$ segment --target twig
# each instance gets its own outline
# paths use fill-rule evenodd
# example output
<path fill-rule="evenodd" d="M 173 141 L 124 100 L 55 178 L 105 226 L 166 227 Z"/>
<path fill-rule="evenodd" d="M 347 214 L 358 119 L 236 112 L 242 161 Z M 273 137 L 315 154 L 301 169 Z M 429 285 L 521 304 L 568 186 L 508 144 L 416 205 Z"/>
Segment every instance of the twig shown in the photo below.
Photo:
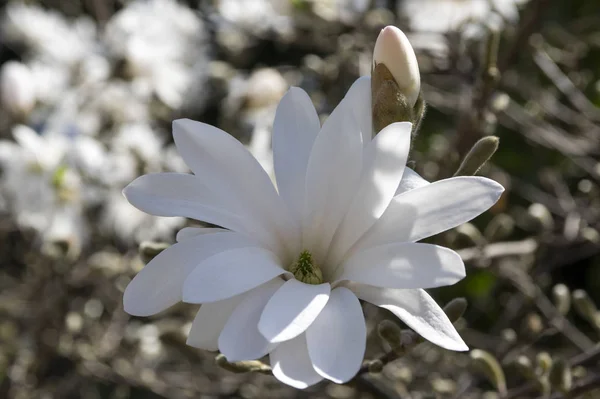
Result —
<path fill-rule="evenodd" d="M 577 108 L 587 117 L 595 121 L 600 121 L 600 113 L 596 107 L 589 100 L 560 69 L 543 49 L 537 48 L 533 56 L 533 59 L 536 64 L 542 71 L 567 98 Z"/>
<path fill-rule="evenodd" d="M 389 363 L 401 357 L 401 355 L 398 355 L 395 351 L 391 350 L 387 352 L 380 356 L 375 359 L 374 359 L 370 361 L 375 361 L 377 360 L 381 362 L 384 366 Z M 369 362 L 364 363 L 358 371 L 358 375 L 364 374 L 369 372 Z"/>
<path fill-rule="evenodd" d="M 500 242 L 487 245 L 482 248 L 476 247 L 461 249 L 456 252 L 460 255 L 464 262 L 480 259 L 490 259 L 507 256 L 512 256 L 527 255 L 535 252 L 539 246 L 535 239 L 530 238 L 521 241 L 507 242 Z"/>

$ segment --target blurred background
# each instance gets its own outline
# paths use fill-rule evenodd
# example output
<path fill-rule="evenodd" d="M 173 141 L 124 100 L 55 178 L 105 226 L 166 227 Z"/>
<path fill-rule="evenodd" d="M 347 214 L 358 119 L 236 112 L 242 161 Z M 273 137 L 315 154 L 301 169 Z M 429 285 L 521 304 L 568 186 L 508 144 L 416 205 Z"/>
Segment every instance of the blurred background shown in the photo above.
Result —
<path fill-rule="evenodd" d="M 0 398 L 338 398 L 600 398 L 600 370 L 600 314 L 595 306 L 600 300 L 600 1 L 580 0 L 136 0 L 31 0 L 0 3 Z M 130 206 L 121 195 L 122 188 L 140 174 L 159 171 L 188 171 L 173 147 L 169 124 L 181 116 L 219 126 L 246 144 L 267 170 L 271 171 L 270 131 L 276 105 L 290 84 L 306 89 L 323 119 L 333 109 L 356 78 L 370 73 L 373 47 L 380 29 L 390 23 L 405 30 L 419 58 L 427 114 L 413 143 L 411 166 L 430 182 L 451 176 L 476 140 L 491 134 L 500 137 L 500 149 L 480 172 L 506 186 L 506 193 L 492 210 L 468 224 L 431 240 L 458 250 L 467 265 L 468 277 L 455 286 L 431 291 L 442 305 L 457 297 L 466 297 L 470 306 L 456 325 L 469 346 L 487 351 L 485 362 L 423 343 L 378 373 L 362 374 L 345 387 L 324 382 L 306 391 L 295 391 L 266 374 L 234 374 L 215 365 L 214 355 L 184 345 L 196 307 L 181 304 L 153 318 L 136 318 L 123 313 L 121 293 L 161 243 L 173 243 L 175 231 L 187 224 L 185 219 L 151 217 Z M 370 331 L 368 360 L 390 349 L 377 335 L 376 324 L 392 315 L 365 304 Z"/>

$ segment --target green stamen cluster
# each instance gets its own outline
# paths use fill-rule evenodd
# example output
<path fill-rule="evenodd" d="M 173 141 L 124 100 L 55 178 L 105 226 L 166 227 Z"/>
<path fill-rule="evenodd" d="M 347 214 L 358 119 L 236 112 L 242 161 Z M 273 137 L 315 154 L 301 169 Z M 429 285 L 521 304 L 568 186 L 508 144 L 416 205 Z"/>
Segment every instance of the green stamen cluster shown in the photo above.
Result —
<path fill-rule="evenodd" d="M 323 283 L 323 276 L 320 268 L 315 264 L 313 262 L 311 253 L 309 251 L 303 250 L 300 255 L 297 262 L 294 263 L 290 269 L 290 271 L 294 276 L 297 280 L 307 284 L 311 284 L 316 285 Z"/>

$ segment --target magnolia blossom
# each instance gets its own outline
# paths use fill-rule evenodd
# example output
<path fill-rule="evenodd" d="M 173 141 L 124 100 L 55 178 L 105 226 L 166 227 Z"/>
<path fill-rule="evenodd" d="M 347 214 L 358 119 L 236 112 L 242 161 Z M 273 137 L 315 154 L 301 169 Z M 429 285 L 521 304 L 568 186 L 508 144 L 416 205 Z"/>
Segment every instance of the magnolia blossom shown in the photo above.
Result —
<path fill-rule="evenodd" d="M 132 315 L 147 316 L 160 312 L 181 301 L 202 305 L 189 332 L 188 345 L 209 350 L 220 350 L 229 361 L 256 359 L 269 355 L 275 378 L 294 387 L 305 388 L 325 378 L 340 384 L 353 378 L 363 362 L 366 342 L 366 326 L 359 298 L 390 311 L 435 345 L 462 352 L 468 348 L 436 302 L 422 289 L 454 284 L 466 275 L 460 255 L 445 247 L 415 242 L 471 220 L 496 202 L 504 188 L 484 177 L 456 177 L 429 184 L 406 166 L 410 142 L 411 123 L 393 123 L 371 139 L 370 77 L 359 78 L 322 127 L 308 95 L 302 89 L 290 88 L 279 104 L 274 121 L 273 146 L 276 188 L 254 157 L 237 140 L 215 127 L 185 119 L 173 122 L 174 141 L 180 153 L 194 174 L 162 173 L 141 176 L 123 190 L 129 202 L 144 212 L 161 216 L 182 216 L 211 223 L 223 228 L 183 228 L 177 235 L 178 242 L 155 257 L 131 282 L 124 293 L 124 309 Z"/>
<path fill-rule="evenodd" d="M 481 22 L 497 28 L 503 26 L 503 20 L 514 22 L 518 20 L 519 14 L 518 6 L 527 2 L 529 0 L 405 0 L 398 3 L 398 13 L 410 17 L 410 25 L 414 30 L 421 31 L 442 33 L 459 29 L 461 25 L 471 22 Z M 481 31 L 468 31 L 467 33 L 474 34 Z"/>
<path fill-rule="evenodd" d="M 69 243 L 71 249 L 80 248 L 86 240 L 88 234 L 83 222 L 83 214 L 81 196 L 83 190 L 81 176 L 65 162 L 68 149 L 68 143 L 65 137 L 53 134 L 39 135 L 29 127 L 18 124 L 13 130 L 14 142 L 0 139 L 0 166 L 3 172 L 0 182 L 2 189 L 0 193 L 5 199 L 19 226 L 33 229 L 38 232 L 44 241 Z"/>
<path fill-rule="evenodd" d="M 104 38 L 110 53 L 125 60 L 128 71 L 137 85 L 144 87 L 156 94 L 163 103 L 172 108 L 180 108 L 184 102 L 184 95 L 195 83 L 203 81 L 206 45 L 205 41 L 206 35 L 202 21 L 193 11 L 173 0 L 154 0 L 150 1 L 133 1 L 115 15 L 106 26 Z"/>
<path fill-rule="evenodd" d="M 9 61 L 4 64 L 0 70 L 0 103 L 11 112 L 15 114 L 28 114 L 35 104 L 36 98 L 36 90 L 32 78 L 32 74 L 29 68 L 24 64 L 14 61 Z"/>

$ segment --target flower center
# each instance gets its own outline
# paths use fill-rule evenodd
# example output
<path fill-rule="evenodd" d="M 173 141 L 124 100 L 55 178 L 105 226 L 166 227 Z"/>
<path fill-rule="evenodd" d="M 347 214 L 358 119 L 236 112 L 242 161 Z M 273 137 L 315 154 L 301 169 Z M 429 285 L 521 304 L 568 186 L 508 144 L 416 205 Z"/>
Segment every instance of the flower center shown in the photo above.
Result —
<path fill-rule="evenodd" d="M 294 276 L 297 280 L 307 284 L 311 284 L 316 285 L 323 283 L 323 276 L 320 268 L 313 262 L 311 252 L 305 250 L 300 253 L 298 260 L 291 266 L 290 271 Z"/>

